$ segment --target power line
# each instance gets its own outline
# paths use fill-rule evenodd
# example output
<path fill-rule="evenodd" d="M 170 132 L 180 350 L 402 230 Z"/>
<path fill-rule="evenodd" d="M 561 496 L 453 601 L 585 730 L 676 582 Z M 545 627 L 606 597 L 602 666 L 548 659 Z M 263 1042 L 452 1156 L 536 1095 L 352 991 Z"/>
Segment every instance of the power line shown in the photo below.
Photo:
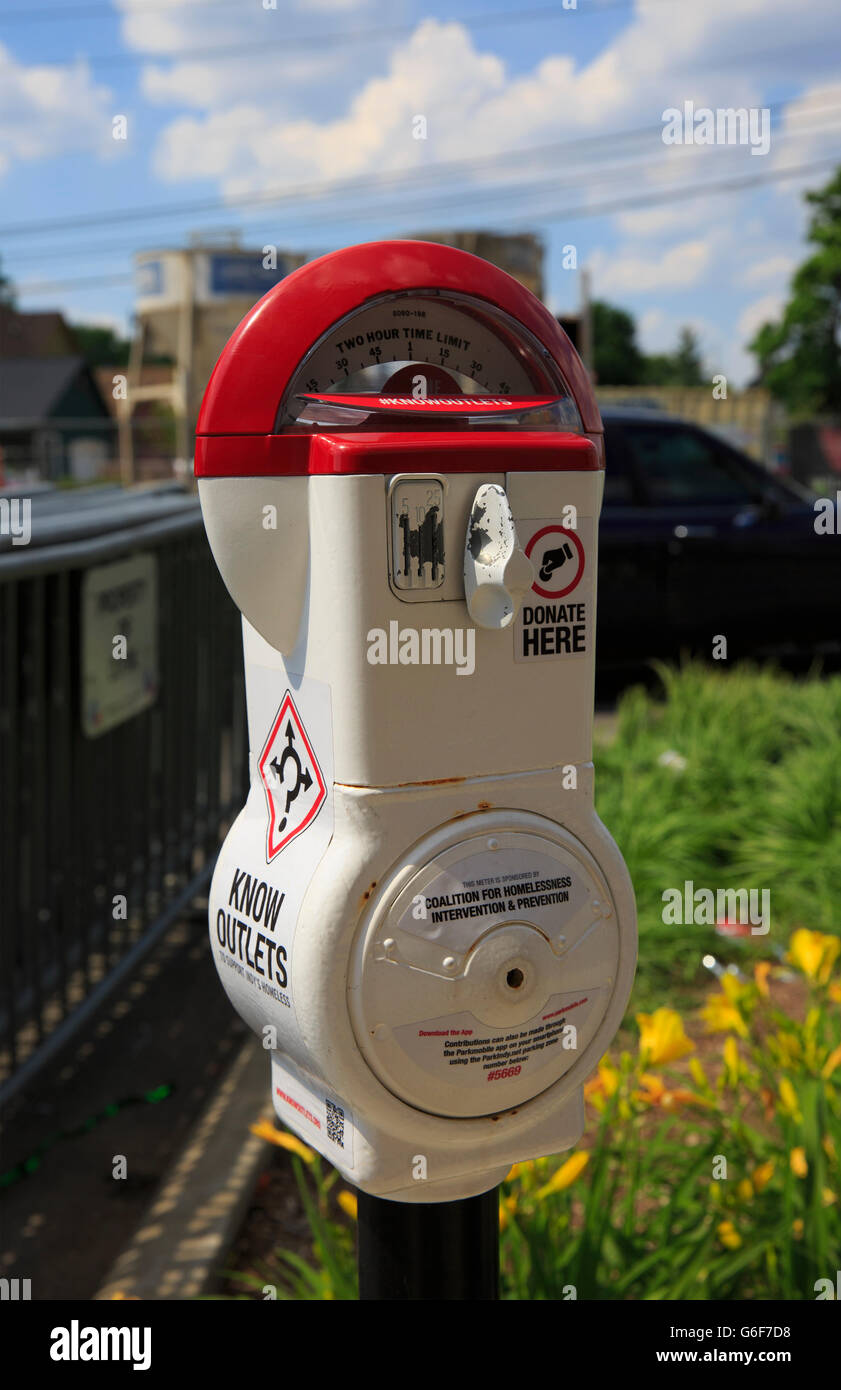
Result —
<path fill-rule="evenodd" d="M 282 48 L 286 52 L 312 48 L 332 48 L 340 45 L 391 41 L 411 35 L 418 29 L 419 20 L 408 24 L 390 25 L 382 24 L 372 28 L 291 34 L 234 44 L 228 43 L 200 48 L 194 46 L 157 53 L 136 51 L 126 51 L 89 56 L 85 61 L 92 67 L 124 67 L 153 62 L 202 61 L 226 61 L 270 49 Z M 499 25 L 540 22 L 561 16 L 578 14 L 560 3 L 520 10 L 509 9 L 446 17 L 445 23 L 456 22 L 470 28 L 487 28 Z M 43 59 L 49 66 L 74 66 L 77 60 L 68 58 Z M 627 8 L 630 0 L 619 0 L 615 8 Z M 258 13 L 277 16 L 280 12 L 262 10 Z M 662 4 L 674 0 L 660 0 Z"/>
<path fill-rule="evenodd" d="M 130 10 L 122 11 L 115 10 L 109 0 L 101 2 L 66 6 L 42 6 L 0 11 L 0 23 L 22 23 L 47 20 L 58 21 L 107 15 L 119 19 L 131 18 L 138 15 L 159 13 L 178 14 L 170 2 L 133 5 Z M 579 0 L 575 11 L 577 18 L 632 8 L 636 0 Z M 242 0 L 202 0 L 201 9 L 244 8 Z M 471 23 L 471 14 L 448 16 L 449 20 L 461 23 Z M 265 10 L 260 0 L 252 0 L 253 11 L 263 14 L 274 12 Z M 495 13 L 510 15 L 517 12 L 509 9 L 496 12 L 483 12 L 483 16 Z M 563 9 L 562 5 L 546 7 L 551 14 Z M 405 32 L 412 32 L 417 26 L 417 22 L 413 25 L 404 26 Z M 678 0 L 659 0 L 659 3 L 674 5 Z"/>
<path fill-rule="evenodd" d="M 599 147 L 607 145 L 609 153 L 618 144 L 662 135 L 662 124 L 582 136 L 478 157 L 473 156 L 394 171 L 383 175 L 361 175 L 350 179 L 330 180 L 227 197 L 216 196 L 182 203 L 171 203 L 83 214 L 24 223 L 11 223 L 0 227 L 0 237 L 7 240 L 22 236 L 47 235 L 89 228 L 217 212 L 226 213 L 235 209 L 323 200 L 347 195 L 375 193 L 405 187 L 409 192 L 433 180 L 488 168 L 497 169 L 510 160 L 520 166 L 524 160 L 581 151 L 589 159 L 597 158 Z M 797 112 L 798 118 L 839 111 L 838 103 Z M 792 103 L 781 101 L 768 106 L 772 116 Z"/>
<path fill-rule="evenodd" d="M 339 215 L 350 223 L 398 215 L 404 223 L 411 218 L 422 222 L 432 215 L 445 215 L 461 212 L 466 192 L 461 187 L 453 190 L 442 189 L 440 196 L 425 196 L 421 204 L 408 203 L 404 196 L 399 203 L 366 205 L 363 210 L 347 211 L 346 207 L 339 210 Z M 491 202 L 496 207 L 515 198 L 522 203 L 528 198 L 548 193 L 555 194 L 566 186 L 574 186 L 580 178 L 573 165 L 572 169 L 566 167 L 560 180 L 553 172 L 541 180 L 480 187 L 471 185 L 469 191 L 471 209 Z M 614 182 L 628 173 L 638 181 L 658 165 L 647 156 L 641 159 L 630 158 L 617 165 L 599 166 L 597 175 L 587 174 L 588 188 Z M 137 241 L 66 247 L 59 252 L 49 251 L 51 257 L 85 259 L 123 255 L 137 250 Z M 305 227 L 316 220 L 323 222 L 330 213 L 314 212 L 311 219 L 306 216 L 296 218 L 291 225 L 271 230 L 274 245 L 279 231 L 287 241 L 298 235 L 295 227 Z M 800 138 L 818 133 L 838 133 L 840 127 L 833 125 L 810 130 L 790 132 L 785 138 Z M 15 257 L 15 266 L 43 262 L 46 253 L 42 251 Z M 524 209 L 523 220 L 539 215 L 539 209 Z M 254 235 L 265 237 L 270 234 L 263 225 Z M 697 155 L 693 146 L 691 153 L 684 156 L 687 160 Z M 741 147 L 732 147 L 732 155 L 741 152 Z M 247 230 L 240 226 L 237 233 L 244 236 Z M 295 201 L 300 211 L 300 200 Z M 717 149 L 715 159 L 721 155 Z"/>
<path fill-rule="evenodd" d="M 615 202 L 577 208 L 552 211 L 539 214 L 539 221 L 548 223 L 562 221 L 566 218 L 576 219 L 605 215 L 638 207 L 651 206 L 665 202 L 690 200 L 695 197 L 741 189 L 795 178 L 828 167 L 841 167 L 841 149 L 836 154 L 806 164 L 745 177 L 739 180 L 718 181 L 698 186 L 688 185 Z"/>
<path fill-rule="evenodd" d="M 120 68 L 152 63 L 196 62 L 224 62 L 277 49 L 287 52 L 317 48 L 322 49 L 363 43 L 370 46 L 376 42 L 397 40 L 416 33 L 420 20 L 409 24 L 382 25 L 372 28 L 285 35 L 277 39 L 266 38 L 235 44 L 229 42 L 204 48 L 190 47 L 159 52 L 123 51 L 113 53 L 87 56 L 85 62 L 92 68 Z M 478 29 L 546 21 L 563 15 L 596 14 L 629 7 L 629 0 L 616 0 L 592 10 L 571 10 L 561 3 L 527 9 L 494 11 L 447 17 L 441 23 L 458 23 L 467 28 Z M 742 53 L 715 56 L 715 66 L 759 58 L 790 57 L 793 53 L 827 48 L 825 39 L 763 50 L 754 47 Z M 79 58 L 42 58 L 43 66 L 74 67 Z M 676 7 L 676 0 L 655 0 L 655 3 Z"/>
<path fill-rule="evenodd" d="M 753 187 L 805 176 L 820 169 L 841 165 L 841 150 L 833 155 L 804 164 L 735 179 L 672 187 L 650 193 L 598 204 L 585 204 L 576 208 L 550 209 L 528 219 L 544 223 L 601 216 L 640 207 L 685 200 Z M 96 275 L 72 278 L 61 281 L 46 281 L 20 285 L 18 292 L 27 295 L 48 293 L 90 285 L 130 283 L 133 278 L 131 272 L 104 277 Z M 342 220 L 351 222 L 354 216 L 342 213 Z"/>
<path fill-rule="evenodd" d="M 523 159 L 549 155 L 573 148 L 596 146 L 661 134 L 662 125 L 654 125 L 623 132 L 612 132 L 568 139 L 479 157 L 473 156 L 394 171 L 390 174 L 358 176 L 350 179 L 330 180 L 226 198 L 217 196 L 178 204 L 171 203 L 78 215 L 71 218 L 60 217 L 36 223 L 15 223 L 0 226 L 0 237 L 8 238 L 112 224 L 219 211 L 224 212 L 237 208 L 336 196 L 398 187 L 404 182 L 421 184 L 429 179 L 495 165 L 510 160 L 520 163 Z"/>
<path fill-rule="evenodd" d="M 171 0 L 135 6 L 128 11 L 116 10 L 110 0 L 100 3 L 79 4 L 66 6 L 42 6 L 0 11 L 0 24 L 12 23 L 41 22 L 46 19 L 58 22 L 63 20 L 93 17 L 104 15 L 119 19 L 147 13 L 175 13 Z M 242 0 L 202 0 L 201 9 L 229 7 L 242 8 Z M 262 10 L 261 0 L 253 0 L 255 9 Z"/>

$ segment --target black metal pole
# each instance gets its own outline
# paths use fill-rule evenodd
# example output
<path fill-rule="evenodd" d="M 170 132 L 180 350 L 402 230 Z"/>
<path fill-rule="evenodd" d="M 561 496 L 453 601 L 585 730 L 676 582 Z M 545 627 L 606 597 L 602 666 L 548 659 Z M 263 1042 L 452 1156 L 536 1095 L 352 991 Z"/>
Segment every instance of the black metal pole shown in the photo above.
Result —
<path fill-rule="evenodd" d="M 499 1296 L 499 1188 L 494 1186 L 489 1192 L 470 1198 L 443 1203 L 402 1203 L 358 1193 L 358 1241 L 359 1295 L 360 1301 L 497 1300 Z"/>

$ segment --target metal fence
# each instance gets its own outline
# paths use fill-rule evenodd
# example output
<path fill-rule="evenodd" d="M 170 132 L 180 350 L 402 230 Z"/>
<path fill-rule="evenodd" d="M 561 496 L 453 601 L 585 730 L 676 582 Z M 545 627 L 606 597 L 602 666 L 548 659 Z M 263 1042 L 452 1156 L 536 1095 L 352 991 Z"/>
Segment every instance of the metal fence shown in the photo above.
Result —
<path fill-rule="evenodd" d="M 211 558 L 195 497 L 172 488 L 130 498 L 112 489 L 61 506 L 54 493 L 33 499 L 31 543 L 14 547 L 5 535 L 0 549 L 0 992 L 0 1099 L 19 1091 L 208 882 L 223 827 L 243 803 L 247 761 L 240 621 Z M 138 554 L 155 556 L 157 576 L 158 691 L 152 705 L 95 738 L 83 732 L 81 681 L 81 614 L 83 577 L 91 568 Z"/>

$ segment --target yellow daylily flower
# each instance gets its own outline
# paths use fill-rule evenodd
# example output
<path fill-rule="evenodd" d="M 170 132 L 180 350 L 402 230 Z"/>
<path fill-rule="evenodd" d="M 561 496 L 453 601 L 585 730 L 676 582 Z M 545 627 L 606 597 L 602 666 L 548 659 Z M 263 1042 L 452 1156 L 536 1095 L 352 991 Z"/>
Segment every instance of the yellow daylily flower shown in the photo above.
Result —
<path fill-rule="evenodd" d="M 515 1213 L 517 1205 L 516 1197 L 513 1195 L 500 1199 L 499 1208 L 499 1227 L 500 1231 L 504 1231 L 509 1224 L 510 1218 Z"/>
<path fill-rule="evenodd" d="M 250 1126 L 251 1132 L 263 1139 L 298 1155 L 304 1162 L 311 1164 L 315 1159 L 316 1155 L 314 1151 L 292 1134 L 278 1130 L 269 1121 L 261 1121 Z"/>
<path fill-rule="evenodd" d="M 549 1181 L 538 1191 L 537 1196 L 541 1200 L 550 1194 L 564 1190 L 574 1182 L 589 1162 L 589 1151 L 579 1151 L 558 1168 Z"/>
<path fill-rule="evenodd" d="M 350 1217 L 355 1221 L 357 1218 L 357 1211 L 358 1205 L 357 1196 L 348 1190 L 344 1189 L 337 1194 L 337 1202 L 341 1209 Z"/>
<path fill-rule="evenodd" d="M 726 972 L 721 978 L 721 989 L 731 1003 L 738 1005 L 752 996 L 753 988 L 749 981 L 742 981 L 735 975 Z"/>
<path fill-rule="evenodd" d="M 841 981 L 830 984 L 828 991 L 828 997 L 834 1002 L 841 1003 Z"/>
<path fill-rule="evenodd" d="M 534 1159 L 515 1163 L 506 1175 L 505 1181 L 508 1182 L 520 1179 L 525 1175 L 533 1171 L 535 1167 Z"/>
<path fill-rule="evenodd" d="M 802 1119 L 795 1090 L 789 1078 L 785 1077 L 779 1082 L 779 1092 L 782 1110 L 797 1122 L 801 1123 Z"/>
<path fill-rule="evenodd" d="M 723 1056 L 728 1082 L 734 1085 L 738 1082 L 740 1067 L 740 1061 L 738 1045 L 734 1037 L 728 1036 L 724 1043 Z"/>
<path fill-rule="evenodd" d="M 644 1057 L 646 1065 L 658 1065 L 675 1061 L 694 1050 L 695 1045 L 686 1035 L 683 1022 L 676 1010 L 660 1006 L 653 1014 L 637 1014 L 636 1020 L 640 1030 L 640 1054 Z"/>
<path fill-rule="evenodd" d="M 827 984 L 835 962 L 841 950 L 841 938 L 803 928 L 794 932 L 790 940 L 786 959 L 798 968 L 812 981 L 817 984 Z"/>
<path fill-rule="evenodd" d="M 793 1148 L 790 1154 L 790 1167 L 792 1172 L 796 1177 L 805 1178 L 808 1173 L 808 1164 L 804 1148 L 800 1146 Z"/>
<path fill-rule="evenodd" d="M 833 1164 L 837 1162 L 837 1154 L 834 1140 L 831 1135 L 825 1134 L 822 1139 L 822 1145 L 827 1156 Z"/>
<path fill-rule="evenodd" d="M 797 1239 L 802 1238 L 804 1227 L 804 1222 L 802 1218 L 796 1218 L 792 1224 L 792 1232 Z"/>
<path fill-rule="evenodd" d="M 770 994 L 768 979 L 772 967 L 772 963 L 768 961 L 760 961 L 755 964 L 754 971 L 754 979 L 760 994 L 763 998 L 768 998 Z"/>
<path fill-rule="evenodd" d="M 774 1059 L 784 1066 L 789 1066 L 803 1058 L 803 1049 L 800 1039 L 793 1033 L 779 1030 L 768 1038 L 769 1051 Z"/>
<path fill-rule="evenodd" d="M 742 1239 L 731 1220 L 725 1220 L 720 1222 L 717 1228 L 719 1238 L 724 1245 L 729 1249 L 736 1249 L 740 1247 L 742 1243 Z"/>
<path fill-rule="evenodd" d="M 753 1185 L 749 1179 L 742 1179 L 737 1186 L 737 1195 L 741 1201 L 750 1201 L 754 1195 L 754 1189 Z"/>
<path fill-rule="evenodd" d="M 689 1061 L 690 1072 L 696 1084 L 702 1089 L 706 1090 L 710 1089 L 710 1084 L 707 1075 L 700 1061 L 697 1057 L 692 1057 Z"/>
<path fill-rule="evenodd" d="M 651 1073 L 643 1073 L 640 1077 L 640 1082 L 643 1089 L 634 1093 L 634 1098 L 647 1105 L 668 1109 L 674 1109 L 687 1104 L 706 1106 L 712 1103 L 707 1098 L 699 1096 L 685 1088 L 667 1088 L 661 1077 Z"/>
<path fill-rule="evenodd" d="M 734 1032 L 743 1037 L 748 1037 L 747 1025 L 735 1003 L 730 1000 L 725 993 L 712 995 L 701 1010 L 707 1033 L 724 1032 Z"/>
<path fill-rule="evenodd" d="M 753 1186 L 758 1193 L 762 1192 L 771 1180 L 775 1169 L 775 1165 L 773 1161 L 769 1160 L 760 1165 L 753 1171 L 752 1178 Z"/>
<path fill-rule="evenodd" d="M 839 1045 L 828 1056 L 821 1071 L 821 1076 L 825 1079 L 832 1075 L 841 1062 L 841 1045 Z"/>
<path fill-rule="evenodd" d="M 836 1194 L 829 1187 L 824 1187 L 822 1190 L 822 1204 L 825 1206 L 829 1206 L 835 1203 L 838 1199 Z"/>
<path fill-rule="evenodd" d="M 599 1063 L 596 1076 L 590 1078 L 584 1085 L 584 1097 L 591 1102 L 599 1112 L 603 1112 L 607 1100 L 614 1095 L 619 1085 L 620 1079 L 620 1072 L 606 1056 Z"/>

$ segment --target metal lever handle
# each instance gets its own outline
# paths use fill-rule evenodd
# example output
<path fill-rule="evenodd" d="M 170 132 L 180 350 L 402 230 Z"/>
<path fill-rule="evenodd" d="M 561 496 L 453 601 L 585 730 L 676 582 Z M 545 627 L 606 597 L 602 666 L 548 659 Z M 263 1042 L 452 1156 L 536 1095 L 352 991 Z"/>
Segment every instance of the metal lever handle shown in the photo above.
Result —
<path fill-rule="evenodd" d="M 464 564 L 465 597 L 470 615 L 476 625 L 488 629 L 503 629 L 511 624 L 534 580 L 534 567 L 519 546 L 509 502 L 504 489 L 496 484 L 482 484 L 475 495 L 467 531 Z"/>

